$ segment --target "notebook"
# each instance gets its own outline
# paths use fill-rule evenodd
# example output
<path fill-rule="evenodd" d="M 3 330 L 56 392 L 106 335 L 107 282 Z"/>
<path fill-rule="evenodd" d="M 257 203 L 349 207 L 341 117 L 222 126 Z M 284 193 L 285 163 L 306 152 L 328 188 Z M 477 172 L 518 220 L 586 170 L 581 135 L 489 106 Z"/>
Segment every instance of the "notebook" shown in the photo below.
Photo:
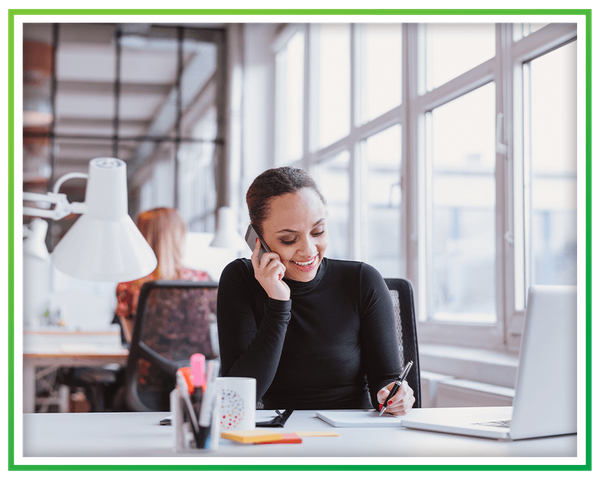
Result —
<path fill-rule="evenodd" d="M 513 407 L 446 408 L 413 409 L 410 416 L 401 422 L 404 427 L 442 432 L 511 440 L 577 433 L 576 418 L 576 287 L 566 286 L 533 286 L 529 289 L 513 403 Z"/>
<path fill-rule="evenodd" d="M 323 412 L 319 411 L 316 412 L 317 417 L 335 427 L 370 427 L 397 427 L 402 425 L 402 418 L 384 414 L 380 417 L 378 412 L 371 410 L 364 411 L 327 411 Z"/>

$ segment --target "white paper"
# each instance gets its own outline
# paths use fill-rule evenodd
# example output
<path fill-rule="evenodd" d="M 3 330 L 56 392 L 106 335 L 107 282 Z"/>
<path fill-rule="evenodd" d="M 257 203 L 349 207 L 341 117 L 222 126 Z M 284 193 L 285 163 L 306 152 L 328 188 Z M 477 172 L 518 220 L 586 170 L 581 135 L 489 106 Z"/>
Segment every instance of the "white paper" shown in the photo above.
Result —
<path fill-rule="evenodd" d="M 373 411 L 330 411 L 322 412 L 316 411 L 317 417 L 335 427 L 397 427 L 402 425 L 401 418 L 385 414 L 380 417 L 379 412 Z"/>

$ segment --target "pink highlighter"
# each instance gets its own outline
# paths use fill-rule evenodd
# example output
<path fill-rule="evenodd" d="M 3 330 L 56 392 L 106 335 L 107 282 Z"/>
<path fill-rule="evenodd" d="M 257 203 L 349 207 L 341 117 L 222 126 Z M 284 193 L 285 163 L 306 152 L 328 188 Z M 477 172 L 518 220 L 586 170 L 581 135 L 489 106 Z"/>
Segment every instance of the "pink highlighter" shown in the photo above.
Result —
<path fill-rule="evenodd" d="M 194 391 L 191 399 L 195 411 L 199 414 L 202 401 L 203 393 L 206 387 L 205 368 L 205 355 L 198 353 L 191 355 L 190 363 L 192 382 L 194 386 Z"/>

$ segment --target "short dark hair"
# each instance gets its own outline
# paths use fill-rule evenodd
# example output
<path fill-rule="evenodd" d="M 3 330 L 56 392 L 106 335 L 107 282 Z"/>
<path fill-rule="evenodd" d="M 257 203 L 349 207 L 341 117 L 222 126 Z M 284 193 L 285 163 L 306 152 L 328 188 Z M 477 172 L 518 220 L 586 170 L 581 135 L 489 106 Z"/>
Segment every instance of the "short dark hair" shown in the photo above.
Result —
<path fill-rule="evenodd" d="M 324 206 L 325 204 L 325 199 L 318 189 L 315 181 L 305 170 L 292 167 L 286 166 L 267 170 L 257 177 L 249 188 L 246 195 L 246 200 L 249 211 L 250 220 L 261 235 L 262 233 L 262 224 L 269 214 L 270 210 L 270 199 L 290 193 L 294 193 L 303 188 L 308 188 L 312 190 L 317 194 Z"/>

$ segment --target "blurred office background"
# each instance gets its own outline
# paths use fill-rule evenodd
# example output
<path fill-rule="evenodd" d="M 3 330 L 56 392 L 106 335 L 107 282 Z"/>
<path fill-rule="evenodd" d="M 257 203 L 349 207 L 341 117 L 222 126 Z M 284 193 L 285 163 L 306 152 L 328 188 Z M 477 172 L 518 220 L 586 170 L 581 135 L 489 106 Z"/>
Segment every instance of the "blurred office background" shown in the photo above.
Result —
<path fill-rule="evenodd" d="M 329 257 L 367 261 L 385 276 L 409 278 L 415 286 L 425 406 L 511 404 L 527 287 L 533 284 L 577 284 L 576 165 L 576 84 L 577 30 L 575 24 L 276 24 L 188 24 L 28 23 L 23 29 L 23 191 L 47 192 L 65 172 L 87 172 L 89 159 L 102 156 L 118 157 L 127 163 L 130 215 L 161 205 L 179 209 L 189 230 L 186 260 L 189 266 L 207 270 L 215 280 L 228 260 L 251 252 L 210 248 L 217 227 L 219 207 L 230 206 L 238 230 L 242 235 L 248 222 L 244 193 L 257 174 L 276 165 L 300 166 L 314 175 L 327 200 L 330 235 Z M 114 305 L 114 285 L 74 282 L 54 271 L 50 296 L 55 308 L 62 308 L 65 324 L 110 322 Z M 73 215 L 49 224 L 46 244 L 49 252 L 77 218 Z M 83 201 L 85 180 L 71 180 L 60 189 L 73 201 Z"/>

